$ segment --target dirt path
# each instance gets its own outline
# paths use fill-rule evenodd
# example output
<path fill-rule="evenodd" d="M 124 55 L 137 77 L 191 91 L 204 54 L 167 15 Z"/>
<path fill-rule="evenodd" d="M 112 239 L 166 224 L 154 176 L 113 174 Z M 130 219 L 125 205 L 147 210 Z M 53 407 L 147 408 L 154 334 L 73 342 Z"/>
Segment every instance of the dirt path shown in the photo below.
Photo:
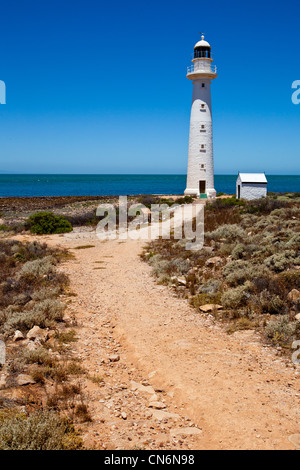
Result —
<path fill-rule="evenodd" d="M 138 258 L 144 243 L 140 241 L 99 241 L 91 234 L 69 234 L 63 237 L 46 237 L 45 241 L 72 249 L 79 245 L 90 244 L 94 247 L 71 251 L 77 256 L 62 267 L 70 275 L 72 290 L 77 294 L 68 308 L 69 315 L 74 311 L 81 327 L 78 328 L 79 342 L 73 347 L 91 373 L 101 375 L 104 380 L 102 386 L 85 381 L 86 390 L 94 421 L 86 428 L 86 442 L 103 448 L 133 449 L 131 448 L 252 449 L 300 449 L 299 399 L 300 395 L 299 368 L 294 370 L 288 360 L 288 365 L 271 349 L 263 346 L 253 331 L 238 332 L 229 337 L 210 317 L 200 315 L 184 300 L 176 298 L 170 288 L 157 285 L 151 275 L 149 266 Z M 154 402 L 153 407 L 149 407 L 149 402 Z"/>

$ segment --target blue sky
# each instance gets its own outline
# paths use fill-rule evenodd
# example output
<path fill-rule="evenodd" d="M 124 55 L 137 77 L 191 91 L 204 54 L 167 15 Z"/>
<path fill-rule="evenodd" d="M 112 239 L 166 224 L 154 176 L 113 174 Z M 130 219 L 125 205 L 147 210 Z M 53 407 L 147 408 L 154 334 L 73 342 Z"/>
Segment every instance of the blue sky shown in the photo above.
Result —
<path fill-rule="evenodd" d="M 200 38 L 199 31 L 205 32 L 205 37 L 211 44 L 219 75 L 212 85 L 214 132 L 215 172 L 219 174 L 243 171 L 264 171 L 269 174 L 300 174 L 299 141 L 300 105 L 291 104 L 292 82 L 300 79 L 299 45 L 300 41 L 300 1 L 294 0 L 285 2 L 220 0 L 202 2 L 191 0 L 142 2 L 138 1 L 50 0 L 12 0 L 1 4 L 0 27 L 1 50 L 0 79 L 5 81 L 7 89 L 7 105 L 0 105 L 0 172 L 29 173 L 152 173 L 186 174 L 192 84 L 186 77 L 186 68 L 190 63 L 194 45 Z"/>

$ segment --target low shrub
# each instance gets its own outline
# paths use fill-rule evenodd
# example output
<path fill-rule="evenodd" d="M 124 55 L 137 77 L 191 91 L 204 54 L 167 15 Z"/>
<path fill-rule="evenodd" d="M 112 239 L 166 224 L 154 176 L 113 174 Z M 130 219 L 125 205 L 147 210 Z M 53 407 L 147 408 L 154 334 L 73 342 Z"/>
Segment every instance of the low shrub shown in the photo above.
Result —
<path fill-rule="evenodd" d="M 279 295 L 275 295 L 271 294 L 268 290 L 265 290 L 261 292 L 260 297 L 260 301 L 261 309 L 263 313 L 278 314 L 284 314 L 287 309 L 287 307 L 284 301 Z"/>
<path fill-rule="evenodd" d="M 268 198 L 263 198 L 254 200 L 252 201 L 248 201 L 244 209 L 245 212 L 255 214 L 263 215 L 269 214 L 276 209 L 278 209 L 283 208 L 288 206 L 288 203 L 286 201 L 282 201 L 277 199 L 270 198 L 266 197 Z"/>
<path fill-rule="evenodd" d="M 217 292 L 218 293 L 206 293 L 198 294 L 192 297 L 190 301 L 191 305 L 195 307 L 196 308 L 198 308 L 203 305 L 208 304 L 220 304 L 221 300 L 221 293 Z"/>
<path fill-rule="evenodd" d="M 229 290 L 223 293 L 221 297 L 221 304 L 226 308 L 230 308 L 232 309 L 244 306 L 246 305 L 248 300 L 250 296 L 249 291 L 251 291 L 252 287 L 251 283 L 247 281 L 244 285 Z"/>
<path fill-rule="evenodd" d="M 71 232 L 73 229 L 71 224 L 65 217 L 61 216 L 57 216 L 50 212 L 39 212 L 32 215 L 28 218 L 27 225 L 31 232 L 37 234 L 57 234 Z"/>
<path fill-rule="evenodd" d="M 264 264 L 269 268 L 276 272 L 280 272 L 285 270 L 290 267 L 300 265 L 300 257 L 295 250 L 287 250 L 282 252 L 274 254 L 264 260 Z"/>
<path fill-rule="evenodd" d="M 82 441 L 77 434 L 72 424 L 67 420 L 60 417 L 57 413 L 42 411 L 31 414 L 30 416 L 22 415 L 5 419 L 0 425 L 0 450 L 76 450 L 82 448 Z"/>
<path fill-rule="evenodd" d="M 102 217 L 97 217 L 96 212 L 96 210 L 92 210 L 82 214 L 66 215 L 63 217 L 68 221 L 69 221 L 72 226 L 72 227 L 77 226 L 96 226 L 101 218 Z"/>
<path fill-rule="evenodd" d="M 286 271 L 279 273 L 278 278 L 284 285 L 286 289 L 290 290 L 295 289 L 300 289 L 300 271 L 298 270 L 288 270 L 290 271 Z"/>
<path fill-rule="evenodd" d="M 236 320 L 233 323 L 227 330 L 228 335 L 229 334 L 232 334 L 237 331 L 246 330 L 252 330 L 256 328 L 257 327 L 257 323 L 254 322 L 249 319 L 249 318 L 244 317 Z"/>
<path fill-rule="evenodd" d="M 223 269 L 223 275 L 230 286 L 235 286 L 239 285 L 244 284 L 247 280 L 252 281 L 258 278 L 268 279 L 271 275 L 271 273 L 265 266 L 261 265 L 252 265 L 249 261 L 239 260 L 235 260 L 229 262 Z"/>
<path fill-rule="evenodd" d="M 236 196 L 232 196 L 232 197 L 217 199 L 211 203 L 210 203 L 208 208 L 219 209 L 224 209 L 231 208 L 235 206 L 243 207 L 246 203 L 246 201 L 242 199 L 237 199 Z"/>
<path fill-rule="evenodd" d="M 10 307 L 3 311 L 2 313 L 5 319 L 3 323 L 2 331 L 8 334 L 12 334 L 16 329 L 24 332 L 29 330 L 36 325 L 42 328 L 53 327 L 55 323 L 63 320 L 64 305 L 59 300 L 53 299 L 47 299 L 43 301 L 35 303 L 31 310 L 15 311 Z"/>
<path fill-rule="evenodd" d="M 211 232 L 206 232 L 204 236 L 208 239 L 219 240 L 224 238 L 230 240 L 243 239 L 246 235 L 245 231 L 238 225 L 236 224 L 225 224 L 218 227 L 218 228 Z"/>
<path fill-rule="evenodd" d="M 282 345 L 283 346 L 288 345 L 286 344 L 291 343 L 296 332 L 296 323 L 292 322 L 291 323 L 288 315 L 285 315 L 280 318 L 276 320 L 268 322 L 266 326 L 265 330 L 267 337 L 271 339 L 273 343 Z"/>
<path fill-rule="evenodd" d="M 55 259 L 51 256 L 46 256 L 46 257 L 32 261 L 29 261 L 24 264 L 18 274 L 18 278 L 35 279 L 40 278 L 44 276 L 48 276 L 50 274 L 54 271 L 54 266 L 56 263 Z"/>

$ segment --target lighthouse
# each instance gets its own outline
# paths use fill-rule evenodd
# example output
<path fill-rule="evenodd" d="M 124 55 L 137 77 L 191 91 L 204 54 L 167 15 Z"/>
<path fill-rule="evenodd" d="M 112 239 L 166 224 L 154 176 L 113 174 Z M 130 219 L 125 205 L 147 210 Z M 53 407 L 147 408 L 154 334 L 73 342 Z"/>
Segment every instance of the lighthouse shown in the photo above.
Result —
<path fill-rule="evenodd" d="M 213 140 L 212 123 L 211 96 L 211 81 L 217 77 L 216 66 L 212 66 L 212 57 L 210 44 L 205 39 L 203 34 L 200 41 L 194 47 L 194 53 L 191 66 L 187 69 L 187 78 L 193 81 L 193 89 L 192 104 L 190 122 L 188 161 L 187 182 L 187 186 L 185 191 L 185 195 L 196 195 L 202 198 L 213 198 L 217 195 L 214 186 Z"/>

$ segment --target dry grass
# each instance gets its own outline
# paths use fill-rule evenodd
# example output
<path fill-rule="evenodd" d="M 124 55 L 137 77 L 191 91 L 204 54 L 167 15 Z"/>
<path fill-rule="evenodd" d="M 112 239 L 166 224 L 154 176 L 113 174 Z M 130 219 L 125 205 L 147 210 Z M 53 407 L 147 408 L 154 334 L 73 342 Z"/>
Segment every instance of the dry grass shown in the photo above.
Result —
<path fill-rule="evenodd" d="M 79 362 L 75 360 L 70 350 L 70 345 L 77 340 L 75 329 L 68 329 L 64 321 L 65 306 L 59 299 L 62 294 L 68 295 L 68 278 L 57 270 L 57 264 L 68 257 L 68 252 L 50 249 L 46 245 L 35 242 L 27 244 L 9 240 L 0 240 L 0 333 L 5 335 L 7 350 L 7 361 L 3 369 L 7 376 L 7 387 L 15 387 L 17 376 L 22 373 L 30 376 L 35 382 L 34 393 L 29 393 L 24 386 L 24 399 L 19 393 L 8 402 L 0 403 L 0 449 L 76 449 L 82 447 L 82 443 L 72 424 L 90 420 L 87 406 L 84 402 L 81 386 L 75 383 L 85 372 Z M 13 343 L 12 338 L 17 329 L 25 334 L 34 326 L 38 326 L 47 333 L 43 340 L 35 341 Z M 61 411 L 69 419 L 61 418 Z M 23 414 L 18 415 L 21 405 Z"/>

